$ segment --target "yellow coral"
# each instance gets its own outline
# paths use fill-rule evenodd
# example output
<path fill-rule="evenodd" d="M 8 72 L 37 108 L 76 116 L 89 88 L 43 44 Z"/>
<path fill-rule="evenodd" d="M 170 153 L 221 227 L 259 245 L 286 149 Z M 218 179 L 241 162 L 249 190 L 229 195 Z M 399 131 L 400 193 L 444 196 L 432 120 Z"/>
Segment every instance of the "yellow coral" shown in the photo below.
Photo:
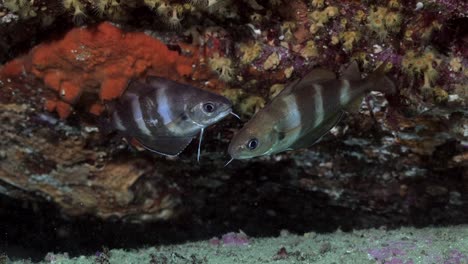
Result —
<path fill-rule="evenodd" d="M 339 10 L 337 7 L 333 6 L 329 6 L 324 9 L 324 10 L 320 11 L 316 10 L 312 12 L 308 15 L 311 20 L 315 23 L 311 23 L 309 30 L 311 33 L 315 33 L 327 23 L 330 19 L 335 17 L 339 14 Z"/>
<path fill-rule="evenodd" d="M 255 13 L 250 16 L 250 21 L 254 22 L 258 22 L 262 21 L 263 18 L 261 14 L 257 13 Z"/>
<path fill-rule="evenodd" d="M 4 6 L 11 11 L 16 13 L 23 19 L 25 19 L 38 16 L 37 15 L 37 10 L 35 6 L 34 8 L 34 0 L 5 0 L 4 2 Z"/>
<path fill-rule="evenodd" d="M 462 58 L 457 57 L 453 57 L 455 58 L 452 58 L 449 64 L 452 71 L 457 72 L 461 72 L 461 71 L 463 67 L 462 62 Z"/>
<path fill-rule="evenodd" d="M 86 16 L 83 10 L 84 10 L 84 7 L 82 3 L 78 0 L 63 0 L 63 6 L 64 6 L 66 10 L 70 10 L 73 11 L 73 20 L 75 24 L 82 24 L 84 21 L 86 17 Z"/>
<path fill-rule="evenodd" d="M 265 101 L 262 97 L 258 96 L 249 96 L 240 103 L 242 104 L 239 105 L 241 113 L 247 115 L 252 115 L 259 111 L 259 110 L 265 106 Z"/>
<path fill-rule="evenodd" d="M 355 31 L 347 31 L 340 34 L 340 37 L 343 44 L 343 48 L 348 51 L 352 50 L 354 44 L 360 39 L 360 35 L 359 32 Z"/>
<path fill-rule="evenodd" d="M 294 67 L 292 66 L 289 67 L 284 70 L 285 77 L 288 78 L 286 79 L 290 78 L 294 70 Z"/>
<path fill-rule="evenodd" d="M 259 42 L 255 42 L 255 43 L 249 45 L 247 44 L 241 44 L 240 48 L 241 54 L 242 52 L 241 63 L 244 64 L 249 64 L 255 60 L 256 59 L 257 59 L 260 54 L 262 50 L 261 44 Z"/>
<path fill-rule="evenodd" d="M 245 94 L 243 90 L 241 89 L 225 89 L 220 93 L 227 98 L 235 105 L 237 105 L 241 100 L 241 99 Z"/>
<path fill-rule="evenodd" d="M 234 76 L 235 72 L 233 68 L 232 61 L 228 58 L 219 56 L 217 52 L 213 57 L 209 59 L 209 65 L 212 70 L 217 72 L 219 74 L 219 78 L 224 81 L 231 81 Z"/>
<path fill-rule="evenodd" d="M 270 91 L 269 95 L 270 99 L 275 97 L 284 89 L 285 85 L 283 84 L 275 84 L 270 87 Z"/>
<path fill-rule="evenodd" d="M 285 40 L 288 41 L 294 39 L 294 37 L 293 33 L 296 28 L 297 27 L 295 23 L 290 21 L 287 21 L 283 23 L 280 28 Z"/>
<path fill-rule="evenodd" d="M 144 4 L 150 8 L 152 9 L 158 6 L 161 2 L 161 0 L 144 0 Z"/>
<path fill-rule="evenodd" d="M 362 10 L 358 10 L 356 13 L 355 17 L 354 18 L 355 21 L 359 22 L 363 22 L 366 18 L 366 13 Z"/>
<path fill-rule="evenodd" d="M 309 40 L 308 42 L 307 40 L 305 47 L 301 50 L 300 54 L 305 58 L 315 57 L 318 56 L 318 51 L 315 43 L 313 40 Z"/>
<path fill-rule="evenodd" d="M 402 21 L 402 16 L 400 13 L 396 12 L 388 12 L 385 17 L 385 27 L 389 30 L 394 32 L 398 32 Z"/>
<path fill-rule="evenodd" d="M 337 7 L 333 6 L 328 6 L 328 7 L 321 11 L 316 10 L 309 14 L 309 18 L 314 22 L 309 26 L 309 31 L 313 34 L 317 33 L 322 27 L 324 27 L 327 22 L 332 18 L 336 17 L 339 13 L 339 11 Z"/>
<path fill-rule="evenodd" d="M 93 9 L 96 15 L 103 16 L 108 4 L 108 0 L 98 0 L 94 2 Z"/>
<path fill-rule="evenodd" d="M 433 82 L 435 81 L 438 76 L 438 72 L 434 69 L 433 65 L 439 65 L 441 61 L 433 51 L 430 50 L 419 56 L 413 51 L 408 51 L 402 61 L 402 67 L 405 72 L 410 76 L 414 76 L 422 74 L 424 81 L 423 87 L 430 87 Z"/>
<path fill-rule="evenodd" d="M 314 24 L 311 24 L 311 25 L 309 29 L 310 32 L 314 34 L 318 32 L 321 27 L 324 27 L 317 24 L 312 23 Z"/>
<path fill-rule="evenodd" d="M 386 37 L 389 31 L 392 32 L 397 32 L 400 30 L 400 26 L 402 21 L 402 17 L 401 13 L 389 11 L 387 7 L 378 6 L 377 8 L 373 8 L 367 18 L 367 26 L 378 35 L 382 39 Z"/>
<path fill-rule="evenodd" d="M 372 10 L 367 18 L 368 22 L 367 26 L 373 31 L 380 37 L 383 39 L 387 36 L 387 32 L 385 27 L 384 20 L 387 13 L 387 8 L 383 7 L 377 7 L 377 9 Z"/>
<path fill-rule="evenodd" d="M 356 60 L 356 61 L 360 62 L 360 64 L 364 67 L 362 68 L 367 68 L 370 64 L 370 62 L 369 53 L 365 52 L 356 52 L 358 53 L 354 53 L 352 57 L 352 60 Z"/>
<path fill-rule="evenodd" d="M 340 42 L 340 38 L 338 36 L 334 35 L 331 37 L 331 44 L 334 45 L 338 44 Z"/>
<path fill-rule="evenodd" d="M 324 0 L 312 0 L 311 2 L 312 6 L 318 8 L 322 8 L 324 5 Z"/>
<path fill-rule="evenodd" d="M 100 16 L 104 16 L 104 15 L 113 20 L 124 20 L 126 19 L 126 15 L 125 11 L 122 7 L 120 1 L 116 0 L 97 0 L 96 2 L 95 0 L 93 6 L 95 10 Z M 133 3 L 129 1 L 128 1 L 128 3 Z"/>
<path fill-rule="evenodd" d="M 183 6 L 181 5 L 176 5 L 172 7 L 171 8 L 170 15 L 168 15 L 166 22 L 172 30 L 173 29 L 179 29 L 181 28 L 182 14 L 184 10 Z"/>
<path fill-rule="evenodd" d="M 438 86 L 433 89 L 433 91 L 434 101 L 439 104 L 442 104 L 447 102 L 448 101 L 449 93 L 440 87 Z"/>
<path fill-rule="evenodd" d="M 280 61 L 280 57 L 278 53 L 274 52 L 264 61 L 263 66 L 264 70 L 272 70 L 274 69 L 279 65 Z"/>
<path fill-rule="evenodd" d="M 407 41 L 413 41 L 413 37 L 414 31 L 410 29 L 407 29 L 404 33 L 404 39 Z"/>
<path fill-rule="evenodd" d="M 392 8 L 396 8 L 395 9 L 400 7 L 401 6 L 399 0 L 389 0 L 388 3 L 388 7 Z"/>
<path fill-rule="evenodd" d="M 182 6 L 184 11 L 191 11 L 195 10 L 195 7 L 189 3 L 184 3 Z"/>
<path fill-rule="evenodd" d="M 314 21 L 319 25 L 323 26 L 324 24 L 328 22 L 330 17 L 328 16 L 326 12 L 320 11 L 314 11 L 310 14 L 310 18 Z"/>
<path fill-rule="evenodd" d="M 340 21 L 340 23 L 341 27 L 346 28 L 347 24 L 348 24 L 348 20 L 346 18 L 342 18 Z"/>
<path fill-rule="evenodd" d="M 322 12 L 326 13 L 329 18 L 331 18 L 336 17 L 339 13 L 339 9 L 337 7 L 333 6 L 329 6 Z"/>
<path fill-rule="evenodd" d="M 160 15 L 162 16 L 166 16 L 167 17 L 170 12 L 172 8 L 170 5 L 164 2 L 162 3 L 156 8 L 156 12 Z"/>

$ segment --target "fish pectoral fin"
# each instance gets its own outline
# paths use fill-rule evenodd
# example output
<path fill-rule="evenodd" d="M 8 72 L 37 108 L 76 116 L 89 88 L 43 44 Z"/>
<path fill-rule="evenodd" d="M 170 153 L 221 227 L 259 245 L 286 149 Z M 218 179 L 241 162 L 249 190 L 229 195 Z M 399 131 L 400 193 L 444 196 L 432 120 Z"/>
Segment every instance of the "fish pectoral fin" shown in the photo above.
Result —
<path fill-rule="evenodd" d="M 325 135 L 341 120 L 344 115 L 344 111 L 339 111 L 338 113 L 324 121 L 317 127 L 314 128 L 307 132 L 295 141 L 291 146 L 292 149 L 297 149 L 310 147 L 319 141 Z"/>
<path fill-rule="evenodd" d="M 138 79 L 133 79 L 128 82 L 126 89 L 120 98 L 121 101 L 127 100 L 131 100 L 136 97 L 140 97 L 150 92 L 151 92 L 151 87 L 150 87 L 144 82 Z"/>
<path fill-rule="evenodd" d="M 321 68 L 317 68 L 312 70 L 306 75 L 301 79 L 297 80 L 286 87 L 278 96 L 281 95 L 285 95 L 290 94 L 301 89 L 304 89 L 313 88 L 313 84 L 325 82 L 331 80 L 335 80 L 337 75 L 333 72 L 329 70 Z"/>
<path fill-rule="evenodd" d="M 177 85 L 181 85 L 181 84 L 166 78 L 155 76 L 147 76 L 145 80 L 146 84 L 147 84 L 154 89 L 158 89 L 162 88 L 175 86 Z"/>
<path fill-rule="evenodd" d="M 145 78 L 146 83 L 151 84 L 149 85 L 153 84 L 166 83 L 168 82 L 168 79 L 161 77 L 150 75 Z"/>
<path fill-rule="evenodd" d="M 189 145 L 193 138 L 192 135 L 188 137 L 160 137 L 148 139 L 143 139 L 136 138 L 134 139 L 146 149 L 153 152 L 164 155 L 169 156 L 177 156 Z"/>
<path fill-rule="evenodd" d="M 321 68 L 317 68 L 312 70 L 306 75 L 301 79 L 298 79 L 287 85 L 276 97 L 285 96 L 292 93 L 294 91 L 298 89 L 300 89 L 304 87 L 312 87 L 313 83 L 317 83 L 325 81 L 332 80 L 336 79 L 336 74 L 332 71 Z"/>
<path fill-rule="evenodd" d="M 297 79 L 287 85 L 279 94 L 274 97 L 277 98 L 278 98 L 282 96 L 288 96 L 286 95 L 291 94 L 292 91 L 296 84 L 297 85 L 300 81 L 302 79 Z"/>

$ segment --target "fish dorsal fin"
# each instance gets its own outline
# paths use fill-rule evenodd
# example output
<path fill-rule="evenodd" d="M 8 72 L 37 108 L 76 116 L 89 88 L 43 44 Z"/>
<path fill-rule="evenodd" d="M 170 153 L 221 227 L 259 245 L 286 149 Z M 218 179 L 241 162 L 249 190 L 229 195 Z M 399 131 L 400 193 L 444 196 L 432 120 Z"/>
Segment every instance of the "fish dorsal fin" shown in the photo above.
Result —
<path fill-rule="evenodd" d="M 317 68 L 312 70 L 291 88 L 291 92 L 297 91 L 301 89 L 307 89 L 313 87 L 314 82 L 315 83 L 320 83 L 336 79 L 336 76 L 334 72 L 321 68 Z"/>
<path fill-rule="evenodd" d="M 322 68 L 318 68 L 311 70 L 309 73 L 302 78 L 301 83 L 306 82 L 304 83 L 315 82 L 319 82 L 336 79 L 336 74 L 333 72 L 329 70 Z"/>
<path fill-rule="evenodd" d="M 121 103 L 122 102 L 143 96 L 153 91 L 153 88 L 148 85 L 140 80 L 136 79 L 134 79 L 129 81 L 127 86 L 124 92 L 120 98 L 118 99 Z"/>
<path fill-rule="evenodd" d="M 356 61 L 354 61 L 350 63 L 347 68 L 342 71 L 342 79 L 350 80 L 354 81 L 362 79 L 361 78 L 361 74 L 358 65 Z"/>
<path fill-rule="evenodd" d="M 175 81 L 166 78 L 155 76 L 147 76 L 145 79 L 145 83 L 151 91 L 156 91 L 160 89 L 167 89 L 174 92 L 176 94 L 181 94 L 181 88 L 187 88 L 185 84 L 175 82 Z"/>
<path fill-rule="evenodd" d="M 151 85 L 152 86 L 156 86 L 156 87 L 160 85 L 161 84 L 168 84 L 173 81 L 166 78 L 155 76 L 147 76 L 145 80 L 147 84 Z"/>
<path fill-rule="evenodd" d="M 336 113 L 336 114 L 324 121 L 318 126 L 309 130 L 299 137 L 290 147 L 290 149 L 295 149 L 306 148 L 311 146 L 317 142 L 333 128 L 342 118 L 344 114 L 342 110 Z"/>
<path fill-rule="evenodd" d="M 298 79 L 287 85 L 277 96 L 278 98 L 281 94 L 283 96 L 289 94 L 295 90 L 299 88 L 301 88 L 305 86 L 310 86 L 314 83 L 326 81 L 328 80 L 332 80 L 336 79 L 336 75 L 334 72 L 321 68 L 317 68 L 312 70 L 301 79 Z"/>
<path fill-rule="evenodd" d="M 288 84 L 287 85 L 279 94 L 274 97 L 275 98 L 279 98 L 281 96 L 285 96 L 291 93 L 292 89 L 299 83 L 301 79 L 297 79 L 292 82 Z"/>
<path fill-rule="evenodd" d="M 176 156 L 179 154 L 189 145 L 193 138 L 192 136 L 188 137 L 160 137 L 148 139 L 141 139 L 136 138 L 134 139 L 146 149 L 153 152 L 164 155 L 169 156 Z"/>

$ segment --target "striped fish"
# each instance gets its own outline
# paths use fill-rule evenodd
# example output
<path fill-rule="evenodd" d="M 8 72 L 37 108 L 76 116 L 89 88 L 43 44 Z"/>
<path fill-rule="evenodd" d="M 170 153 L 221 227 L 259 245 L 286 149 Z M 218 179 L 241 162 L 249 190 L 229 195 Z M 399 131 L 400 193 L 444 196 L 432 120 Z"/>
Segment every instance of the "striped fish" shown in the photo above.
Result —
<path fill-rule="evenodd" d="M 231 103 L 227 98 L 189 85 L 178 83 L 168 79 L 151 76 L 144 81 L 138 80 L 132 80 L 123 94 L 118 100 L 108 105 L 111 126 L 126 137 L 135 140 L 145 148 L 150 151 L 169 156 L 175 156 L 182 152 L 195 136 L 200 132 L 200 144 L 204 129 L 222 119 L 231 112 Z"/>
<path fill-rule="evenodd" d="M 353 61 L 348 68 L 343 71 L 341 79 L 337 79 L 333 72 L 319 68 L 313 70 L 303 78 L 290 84 L 265 107 L 255 114 L 235 136 L 230 143 L 228 151 L 232 159 L 246 159 L 254 157 L 273 154 L 288 150 L 294 150 L 311 146 L 339 122 L 343 115 L 344 111 L 358 100 L 362 100 L 363 95 L 371 90 L 392 93 L 395 89 L 393 82 L 384 74 L 385 63 L 367 78 L 362 79 L 357 63 Z"/>

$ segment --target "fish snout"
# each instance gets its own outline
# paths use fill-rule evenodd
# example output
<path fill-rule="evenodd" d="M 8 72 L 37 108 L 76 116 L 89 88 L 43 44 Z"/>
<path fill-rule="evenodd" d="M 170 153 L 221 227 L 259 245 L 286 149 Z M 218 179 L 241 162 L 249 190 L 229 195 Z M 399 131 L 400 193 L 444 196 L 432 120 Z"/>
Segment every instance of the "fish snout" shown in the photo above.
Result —
<path fill-rule="evenodd" d="M 232 111 L 233 104 L 232 103 L 229 99 L 222 97 L 222 99 L 217 103 L 218 111 L 219 118 L 221 119 L 225 117 L 231 113 Z"/>
<path fill-rule="evenodd" d="M 239 157 L 238 158 L 238 154 L 240 151 L 240 147 L 237 145 L 233 144 L 232 140 L 228 147 L 228 153 L 231 157 L 233 159 L 238 159 Z"/>
<path fill-rule="evenodd" d="M 222 102 L 227 108 L 232 109 L 233 105 L 233 103 L 228 98 L 224 97 L 223 98 L 223 102 Z"/>

